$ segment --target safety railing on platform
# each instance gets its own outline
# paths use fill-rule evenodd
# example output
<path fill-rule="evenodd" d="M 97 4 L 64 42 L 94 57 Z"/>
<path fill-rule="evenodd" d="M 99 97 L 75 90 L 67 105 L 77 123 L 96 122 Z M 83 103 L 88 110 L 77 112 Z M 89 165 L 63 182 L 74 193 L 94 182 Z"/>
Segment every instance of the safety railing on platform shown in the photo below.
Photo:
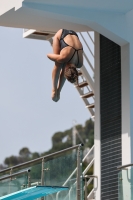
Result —
<path fill-rule="evenodd" d="M 62 186 L 65 182 L 65 185 L 70 189 L 67 191 L 62 191 L 57 195 L 56 193 L 51 195 L 45 196 L 45 200 L 52 200 L 56 199 L 60 200 L 65 199 L 63 200 L 75 199 L 79 200 L 83 199 L 82 168 L 82 153 L 81 146 L 83 145 L 78 145 L 71 147 L 64 150 L 41 157 L 37 159 L 26 162 L 0 171 L 0 197 L 4 196 L 5 195 L 10 194 L 35 185 L 50 186 Z M 44 200 L 44 197 L 40 198 Z M 70 177 L 69 179 L 67 178 Z"/>
<path fill-rule="evenodd" d="M 85 200 L 88 200 L 92 199 L 90 200 L 94 199 L 95 195 L 95 192 L 94 185 L 90 191 L 88 191 L 89 185 L 92 184 L 92 185 L 94 184 L 93 181 L 96 176 L 94 174 L 88 175 L 88 173 L 91 167 L 93 167 L 93 173 L 94 171 L 94 146 L 95 148 L 94 144 L 92 147 L 84 157 L 82 161 L 82 163 L 85 163 L 86 161 L 86 166 L 82 173 L 82 175 L 84 179 L 85 183 L 84 181 L 84 192 Z"/>
<path fill-rule="evenodd" d="M 90 199 L 90 197 L 94 196 L 94 188 L 92 188 L 92 189 L 88 194 L 88 187 L 89 185 L 93 180 L 96 176 L 92 175 L 86 175 L 94 163 L 94 144 L 92 147 L 83 158 L 81 164 L 80 162 L 81 167 L 86 161 L 87 165 L 87 168 L 86 166 L 83 172 L 82 171 L 82 176 L 80 177 L 82 180 L 82 177 L 85 182 L 83 185 L 85 187 L 83 187 L 85 198 L 85 200 Z M 62 186 L 67 186 L 67 183 L 71 180 L 73 176 L 77 171 L 77 166 L 74 170 L 63 184 Z M 71 199 L 70 196 L 71 198 L 72 187 L 71 190 L 70 189 L 68 196 L 69 194 L 69 199 Z M 74 180 L 73 187 L 76 186 L 77 181 L 73 179 Z M 58 191 L 56 200 L 58 200 L 58 196 L 60 192 L 59 193 Z"/>
<path fill-rule="evenodd" d="M 118 171 L 119 169 L 118 174 L 118 199 L 121 200 L 132 200 L 133 198 L 133 164 L 128 164 L 126 165 L 125 165 L 117 167 Z"/>
<path fill-rule="evenodd" d="M 84 188 L 85 194 L 85 200 L 95 199 L 95 193 L 98 187 L 98 177 L 94 175 L 86 175 L 84 176 L 85 184 Z M 88 195 L 88 187 L 89 185 L 95 178 L 97 183 L 96 186 L 97 184 L 96 188 L 92 188 L 92 189 Z"/>

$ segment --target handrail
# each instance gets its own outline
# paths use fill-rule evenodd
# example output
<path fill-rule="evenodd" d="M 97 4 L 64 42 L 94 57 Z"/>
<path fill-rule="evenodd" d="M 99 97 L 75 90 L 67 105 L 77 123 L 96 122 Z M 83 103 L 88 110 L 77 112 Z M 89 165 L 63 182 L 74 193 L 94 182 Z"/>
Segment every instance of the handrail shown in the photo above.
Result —
<path fill-rule="evenodd" d="M 93 72 L 94 72 L 94 69 L 92 65 L 87 56 L 85 52 L 83 52 L 83 54 L 90 67 Z"/>
<path fill-rule="evenodd" d="M 92 147 L 85 156 L 82 161 L 83 163 L 87 157 L 91 152 L 94 148 L 94 144 Z"/>
<path fill-rule="evenodd" d="M 68 178 L 62 186 L 65 186 L 73 175 L 77 172 L 77 166 L 75 169 Z"/>
<path fill-rule="evenodd" d="M 85 182 L 85 187 L 84 185 L 85 195 L 85 200 L 89 199 L 89 196 L 90 198 L 93 192 L 92 191 L 94 191 L 94 188 L 93 188 L 89 194 L 88 196 L 87 193 L 87 188 L 90 183 L 91 183 L 94 178 L 97 178 L 97 187 L 98 185 L 98 177 L 94 175 L 86 175 L 84 176 Z M 89 179 L 89 180 L 88 181 L 88 179 Z"/>
<path fill-rule="evenodd" d="M 93 189 L 95 188 L 93 188 L 87 197 L 87 199 L 91 198 L 91 197 L 93 194 L 95 190 Z"/>
<path fill-rule="evenodd" d="M 73 149 L 77 149 L 79 147 L 83 146 L 83 144 L 80 144 L 73 146 L 63 150 L 53 153 L 50 154 L 36 159 L 23 163 L 6 169 L 0 171 L 0 173 L 3 173 L 11 170 L 25 166 L 31 164 L 35 163 L 42 160 L 42 159 L 46 159 L 52 157 L 56 155 L 58 155 Z"/>
<path fill-rule="evenodd" d="M 94 42 L 92 38 L 89 33 L 88 31 L 87 33 L 92 42 L 93 44 Z"/>
<path fill-rule="evenodd" d="M 98 178 L 98 176 L 94 175 L 85 175 L 84 178 Z"/>
<path fill-rule="evenodd" d="M 119 170 L 123 169 L 127 167 L 133 166 L 133 162 L 132 164 L 122 165 L 124 166 L 118 166 L 117 169 Z"/>
<path fill-rule="evenodd" d="M 91 49 L 90 48 L 88 44 L 84 38 L 81 32 L 80 35 L 82 38 L 84 42 L 88 48 L 92 56 L 94 57 L 94 54 L 93 54 Z"/>
<path fill-rule="evenodd" d="M 20 171 L 22 172 L 15 173 L 11 175 L 10 175 L 0 178 L 0 181 L 5 180 L 10 178 L 15 177 L 22 174 L 29 173 L 30 171 L 31 170 L 26 170 L 24 171 Z"/>
<path fill-rule="evenodd" d="M 87 172 L 93 164 L 95 159 L 93 158 L 89 164 L 85 169 L 82 174 L 84 175 L 82 176 L 85 176 Z"/>

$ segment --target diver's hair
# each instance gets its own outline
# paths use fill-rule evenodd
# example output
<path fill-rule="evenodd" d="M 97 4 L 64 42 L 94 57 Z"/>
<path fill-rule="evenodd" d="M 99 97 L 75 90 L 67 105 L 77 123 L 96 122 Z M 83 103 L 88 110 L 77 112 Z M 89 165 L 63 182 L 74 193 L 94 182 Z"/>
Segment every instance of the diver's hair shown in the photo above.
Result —
<path fill-rule="evenodd" d="M 76 81 L 77 85 L 79 85 L 78 82 L 78 72 L 76 68 L 72 66 L 69 66 L 66 70 L 65 68 L 64 75 L 65 77 L 69 82 L 74 83 L 75 83 Z"/>

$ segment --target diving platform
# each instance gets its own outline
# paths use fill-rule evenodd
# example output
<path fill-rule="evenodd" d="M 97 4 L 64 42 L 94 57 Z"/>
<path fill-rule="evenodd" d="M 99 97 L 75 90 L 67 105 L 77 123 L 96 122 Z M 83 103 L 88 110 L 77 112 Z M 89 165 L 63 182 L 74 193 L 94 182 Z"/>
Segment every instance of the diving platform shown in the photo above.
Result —
<path fill-rule="evenodd" d="M 64 190 L 68 190 L 68 187 L 63 187 L 53 186 L 55 187 L 49 186 L 36 186 L 28 188 L 12 193 L 8 195 L 6 195 L 2 197 L 0 197 L 0 200 L 29 200 L 38 198 L 42 197 L 55 193 L 60 192 Z"/>

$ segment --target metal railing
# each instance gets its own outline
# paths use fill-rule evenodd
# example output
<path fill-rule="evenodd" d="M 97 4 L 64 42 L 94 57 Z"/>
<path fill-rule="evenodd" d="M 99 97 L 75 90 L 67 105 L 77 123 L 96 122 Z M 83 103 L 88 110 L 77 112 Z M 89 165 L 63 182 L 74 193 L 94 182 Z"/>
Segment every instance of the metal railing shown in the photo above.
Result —
<path fill-rule="evenodd" d="M 85 180 L 85 185 L 84 189 L 85 193 L 85 200 L 87 200 L 87 198 L 88 198 L 90 194 L 87 194 L 87 188 L 90 183 L 91 183 L 94 178 L 97 178 L 98 180 L 98 177 L 93 175 L 86 175 L 86 174 L 90 168 L 94 163 L 94 157 L 93 157 L 89 164 L 82 173 L 82 177 L 79 178 L 84 178 Z M 85 161 L 88 156 L 94 151 L 94 145 L 93 145 L 86 155 L 84 157 L 82 160 L 82 163 L 79 164 L 82 165 Z M 65 186 L 72 177 L 77 171 L 77 168 L 75 168 L 75 169 L 70 175 L 67 180 L 66 180 L 62 186 Z M 60 192 L 58 192 L 56 198 L 56 200 L 58 200 L 58 196 Z M 71 189 L 70 187 L 69 195 L 70 197 Z M 74 186 L 77 182 L 76 180 L 75 183 L 73 184 Z M 94 194 L 94 188 L 92 189 L 93 191 Z M 98 186 L 98 182 L 97 180 L 97 184 Z M 91 192 L 92 194 L 92 191 Z"/>
<path fill-rule="evenodd" d="M 8 179 L 13 179 L 11 178 L 21 175 L 19 174 L 23 174 L 27 173 L 28 175 L 28 187 L 32 186 L 33 184 L 30 180 L 30 169 L 28 170 L 23 171 L 19 172 L 13 174 L 13 170 L 15 169 L 20 170 L 18 169 L 22 169 L 22 167 L 29 166 L 30 164 L 34 164 L 39 162 L 40 160 L 42 164 L 41 169 L 41 184 L 43 187 L 44 183 L 44 162 L 45 162 L 52 159 L 53 158 L 58 155 L 60 155 L 71 150 L 76 149 L 77 149 L 77 166 L 76 170 L 77 174 L 76 178 L 77 190 L 77 200 L 80 200 L 81 191 L 80 184 L 80 175 L 81 177 L 80 170 L 80 158 L 81 160 L 80 154 L 80 150 L 83 145 L 84 144 L 79 144 L 72 147 L 56 152 L 39 158 L 23 163 L 6 169 L 0 171 L 0 175 L 1 174 L 4 174 L 4 175 L 4 176 L 0 178 L 0 181 Z M 5 176 L 4 172 L 5 173 L 8 172 L 10 172 L 10 175 L 8 175 L 6 173 L 6 176 Z M 63 186 L 67 183 L 69 179 L 67 179 L 67 180 L 63 185 Z M 43 199 L 43 198 L 44 197 L 40 198 Z"/>
<path fill-rule="evenodd" d="M 133 166 L 133 162 L 132 164 L 122 165 L 124 166 L 118 166 L 117 169 L 120 170 L 124 170 L 125 168 Z"/>
<path fill-rule="evenodd" d="M 50 155 L 43 156 L 39 158 L 26 162 L 18 165 L 16 165 L 12 167 L 10 167 L 0 171 L 0 175 L 2 173 L 4 173 L 8 171 L 13 171 L 13 169 L 18 169 L 22 167 L 27 166 L 30 164 L 36 163 L 42 160 L 43 163 L 44 159 L 47 160 L 50 158 L 54 157 L 55 156 L 71 150 L 76 149 L 79 147 L 83 146 L 83 144 L 79 144 L 77 145 L 76 145 L 72 147 L 70 147 L 66 149 L 53 153 L 49 154 Z"/>
<path fill-rule="evenodd" d="M 86 175 L 89 170 L 90 169 L 93 164 L 94 166 L 94 160 L 95 162 L 94 155 L 92 159 L 82 173 L 83 175 L 83 177 L 85 181 L 84 192 L 85 190 L 85 200 L 90 199 L 92 199 L 92 196 L 95 196 L 95 190 L 97 190 L 93 188 L 90 192 L 88 195 L 87 189 L 90 184 L 93 180 L 95 178 L 97 178 L 97 185 L 96 189 L 98 186 L 98 177 L 94 175 Z M 82 161 L 83 162 L 84 162 L 88 155 L 89 156 L 94 150 L 94 146 L 95 148 L 94 144 L 91 149 L 89 151 L 85 156 Z"/>
<path fill-rule="evenodd" d="M 88 155 L 89 157 L 89 153 L 90 155 L 94 149 L 94 144 L 92 147 L 84 157 L 82 160 L 82 163 L 79 164 L 82 164 L 86 159 Z M 65 186 L 71 178 L 73 175 L 74 174 L 76 173 L 77 169 L 76 167 L 75 169 L 64 183 L 63 186 Z M 82 175 L 85 176 L 85 175 L 88 171 L 92 165 L 92 160 L 91 163 L 90 161 L 91 165 L 88 165 L 83 172 Z M 94 164 L 94 158 L 92 159 L 93 161 Z M 89 167 L 88 168 L 88 166 L 89 166 Z M 86 169 L 87 169 L 87 170 L 86 171 Z"/>
<path fill-rule="evenodd" d="M 94 175 L 86 175 L 84 176 L 85 184 L 85 190 L 84 188 L 85 192 L 85 200 L 92 198 L 92 196 L 95 196 L 95 191 L 97 190 L 98 186 L 98 177 Z M 97 182 L 97 185 L 95 189 L 94 187 L 88 195 L 87 193 L 87 188 L 94 178 L 96 178 Z"/>
<path fill-rule="evenodd" d="M 5 176 L 1 178 L 0 177 L 0 181 L 5 180 L 10 178 L 11 179 L 14 177 L 16 177 L 22 174 L 30 174 L 30 170 L 25 170 L 17 173 L 15 173 L 11 175 Z"/>
<path fill-rule="evenodd" d="M 35 183 L 31 183 L 30 176 L 30 169 L 22 171 L 15 173 L 13 173 L 13 170 L 16 169 L 18 170 L 19 169 L 30 164 L 34 164 L 40 162 L 38 161 L 42 161 L 41 179 L 40 185 L 44 185 L 44 161 L 48 160 L 57 155 L 59 155 L 71 150 L 76 149 L 78 149 L 77 154 L 77 166 L 73 172 L 70 175 L 67 179 L 62 186 L 65 186 L 76 172 L 77 174 L 77 178 L 75 183 L 74 184 L 74 185 L 77 184 L 77 200 L 80 200 L 80 181 L 81 177 L 80 172 L 80 167 L 82 164 L 93 151 L 94 149 L 94 144 L 92 147 L 84 157 L 82 160 L 82 163 L 80 163 L 80 147 L 83 145 L 81 144 L 77 145 L 66 149 L 64 150 L 58 151 L 58 152 L 47 155 L 33 160 L 21 164 L 5 169 L 0 171 L 0 174 L 2 174 L 6 172 L 10 172 L 10 175 L 6 176 L 2 176 L 4 177 L 0 178 L 0 181 L 19 176 L 19 175 L 27 173 L 28 177 L 28 187 L 35 185 Z M 91 176 L 86 175 L 86 174 L 92 165 L 93 165 L 94 161 L 94 156 L 87 166 L 83 172 L 82 175 L 85 179 L 85 189 L 84 187 L 85 193 L 85 197 L 86 195 L 86 188 L 91 182 L 95 176 L 91 175 Z M 88 181 L 87 179 L 88 177 L 90 178 Z M 57 195 L 57 200 L 58 198 L 58 193 Z M 87 180 L 87 183 L 86 181 Z M 38 182 L 37 183 L 38 185 Z M 92 194 L 92 191 L 91 192 Z"/>

